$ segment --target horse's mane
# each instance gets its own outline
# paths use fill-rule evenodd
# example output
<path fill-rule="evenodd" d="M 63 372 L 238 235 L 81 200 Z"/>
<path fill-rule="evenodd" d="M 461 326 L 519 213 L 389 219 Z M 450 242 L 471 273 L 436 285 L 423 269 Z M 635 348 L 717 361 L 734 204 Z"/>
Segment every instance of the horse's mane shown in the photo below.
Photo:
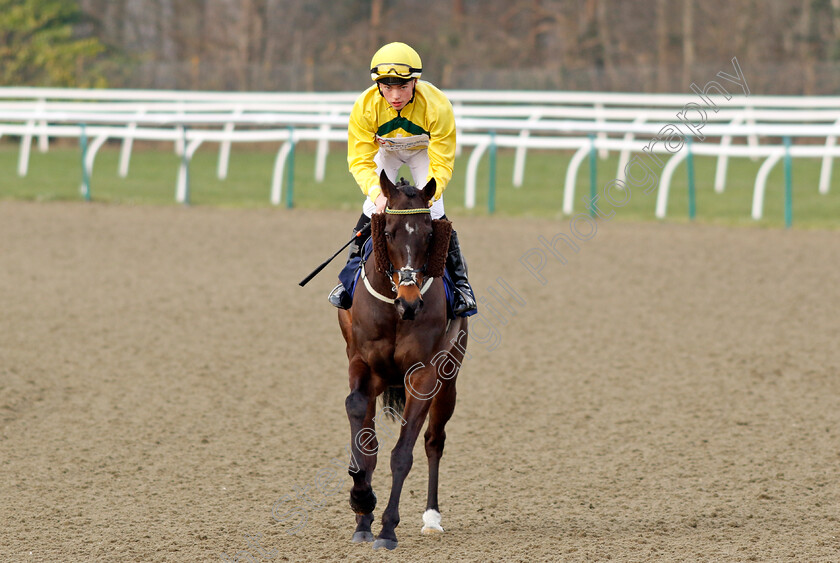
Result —
<path fill-rule="evenodd" d="M 393 186 L 408 198 L 419 197 L 420 195 L 420 190 L 415 186 L 411 184 L 402 176 L 399 181 Z"/>

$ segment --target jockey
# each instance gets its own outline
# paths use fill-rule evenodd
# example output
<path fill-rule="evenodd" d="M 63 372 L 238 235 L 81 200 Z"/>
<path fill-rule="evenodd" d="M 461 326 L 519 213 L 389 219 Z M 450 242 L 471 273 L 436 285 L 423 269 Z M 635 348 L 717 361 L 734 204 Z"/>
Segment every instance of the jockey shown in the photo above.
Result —
<path fill-rule="evenodd" d="M 455 126 L 452 106 L 443 93 L 429 82 L 419 80 L 422 70 L 421 59 L 415 50 L 404 43 L 394 42 L 381 47 L 372 57 L 370 75 L 375 83 L 358 97 L 351 112 L 348 129 L 348 167 L 366 198 L 361 216 L 353 233 L 362 229 L 373 213 L 383 213 L 387 202 L 380 188 L 380 174 L 383 169 L 392 182 L 396 183 L 398 170 L 404 164 L 409 167 L 416 185 L 420 189 L 433 177 L 438 187 L 430 203 L 431 219 L 445 218 L 443 192 L 452 176 L 455 151 Z M 467 266 L 460 249 L 456 233 L 453 229 L 450 240 L 446 267 L 455 286 L 455 316 L 469 316 L 476 312 L 475 298 L 467 278 Z M 343 285 L 339 283 L 329 295 L 329 302 L 338 308 L 349 309 L 353 300 Z M 360 256 L 364 239 L 350 245 L 349 263 Z"/>

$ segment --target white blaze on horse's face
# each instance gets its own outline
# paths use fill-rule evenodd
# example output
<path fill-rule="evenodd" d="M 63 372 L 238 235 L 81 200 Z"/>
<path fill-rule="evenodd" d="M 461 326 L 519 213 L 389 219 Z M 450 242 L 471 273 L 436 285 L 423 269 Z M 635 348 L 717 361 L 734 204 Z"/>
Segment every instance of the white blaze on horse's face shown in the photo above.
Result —
<path fill-rule="evenodd" d="M 431 225 L 429 215 L 425 214 L 422 218 L 413 217 L 389 218 L 390 228 L 386 227 L 385 234 L 392 266 L 391 273 L 392 288 L 400 298 L 413 302 L 418 299 L 422 300 L 422 294 L 415 295 L 415 291 L 419 294 L 421 281 L 424 276 L 425 253 L 429 250 L 422 245 L 431 235 Z M 405 215 L 421 215 L 419 202 Z"/>
<path fill-rule="evenodd" d="M 411 252 L 410 245 L 406 243 L 407 263 L 407 268 L 411 269 Z M 410 236 L 415 232 L 415 228 L 407 221 L 405 224 L 405 229 L 409 236 Z"/>

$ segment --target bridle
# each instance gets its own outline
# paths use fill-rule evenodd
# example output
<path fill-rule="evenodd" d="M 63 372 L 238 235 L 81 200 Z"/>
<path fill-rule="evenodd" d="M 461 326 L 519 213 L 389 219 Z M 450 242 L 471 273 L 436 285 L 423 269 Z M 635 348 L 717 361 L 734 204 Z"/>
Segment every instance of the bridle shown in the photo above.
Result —
<path fill-rule="evenodd" d="M 426 265 L 415 269 L 404 267 L 395 272 L 389 259 L 388 268 L 386 274 L 391 284 L 391 288 L 394 294 L 398 294 L 398 286 L 406 286 L 413 285 L 417 286 L 417 276 L 426 272 Z M 385 214 L 399 215 L 430 214 L 430 208 L 425 208 L 401 209 L 397 210 L 386 207 Z M 375 297 L 387 303 L 394 303 L 395 299 L 386 297 L 382 295 L 373 288 L 365 274 L 364 265 L 361 269 L 361 276 L 365 286 L 370 293 Z M 432 285 L 434 277 L 427 277 L 423 285 L 420 289 L 421 296 L 425 294 Z M 398 285 L 394 281 L 394 273 L 399 275 Z"/>

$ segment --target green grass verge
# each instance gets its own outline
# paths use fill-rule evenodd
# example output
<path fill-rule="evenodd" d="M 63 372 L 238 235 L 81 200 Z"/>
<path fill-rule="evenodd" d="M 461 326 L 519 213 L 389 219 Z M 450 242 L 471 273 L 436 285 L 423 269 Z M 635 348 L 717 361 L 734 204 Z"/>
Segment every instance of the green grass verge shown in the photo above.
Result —
<path fill-rule="evenodd" d="M 712 188 L 717 159 L 709 157 L 695 157 L 695 170 L 697 222 L 735 225 L 784 226 L 784 166 L 780 162 L 769 176 L 763 220 L 755 222 L 750 217 L 754 180 L 761 162 L 740 158 L 730 160 L 725 193 L 715 194 Z M 227 180 L 216 178 L 218 151 L 211 145 L 195 153 L 190 168 L 190 202 L 194 205 L 237 207 L 269 207 L 270 186 L 277 148 L 259 146 L 233 148 Z M 94 201 L 134 204 L 173 205 L 179 158 L 164 146 L 136 144 L 127 178 L 118 178 L 119 144 L 107 144 L 98 152 L 91 181 L 91 193 Z M 514 157 L 512 151 L 498 151 L 495 206 L 496 214 L 523 217 L 561 218 L 563 187 L 571 153 L 533 150 L 528 152 L 524 184 L 520 189 L 512 186 Z M 17 176 L 19 145 L 8 141 L 0 143 L 0 198 L 43 201 L 52 200 L 80 200 L 81 158 L 79 149 L 70 145 L 53 146 L 44 154 L 33 148 L 26 177 Z M 335 144 L 328 158 L 325 181 L 317 184 L 314 179 L 315 154 L 312 144 L 300 144 L 294 154 L 294 207 L 358 209 L 362 198 L 347 169 L 343 145 Z M 830 194 L 820 195 L 817 188 L 821 162 L 818 158 L 793 160 L 793 225 L 798 228 L 840 228 L 840 170 L 836 170 Z M 488 214 L 489 159 L 485 154 L 480 165 L 476 209 L 464 209 L 464 187 L 469 150 L 456 160 L 455 174 L 446 192 L 448 214 L 455 216 Z M 684 161 L 674 175 L 669 201 L 667 222 L 688 222 L 687 169 Z M 634 189 L 626 205 L 615 210 L 618 220 L 654 221 L 655 197 Z M 597 188 L 616 177 L 617 154 L 597 162 Z M 575 206 L 576 211 L 583 210 L 581 197 L 590 191 L 590 166 L 585 159 L 579 170 Z"/>

